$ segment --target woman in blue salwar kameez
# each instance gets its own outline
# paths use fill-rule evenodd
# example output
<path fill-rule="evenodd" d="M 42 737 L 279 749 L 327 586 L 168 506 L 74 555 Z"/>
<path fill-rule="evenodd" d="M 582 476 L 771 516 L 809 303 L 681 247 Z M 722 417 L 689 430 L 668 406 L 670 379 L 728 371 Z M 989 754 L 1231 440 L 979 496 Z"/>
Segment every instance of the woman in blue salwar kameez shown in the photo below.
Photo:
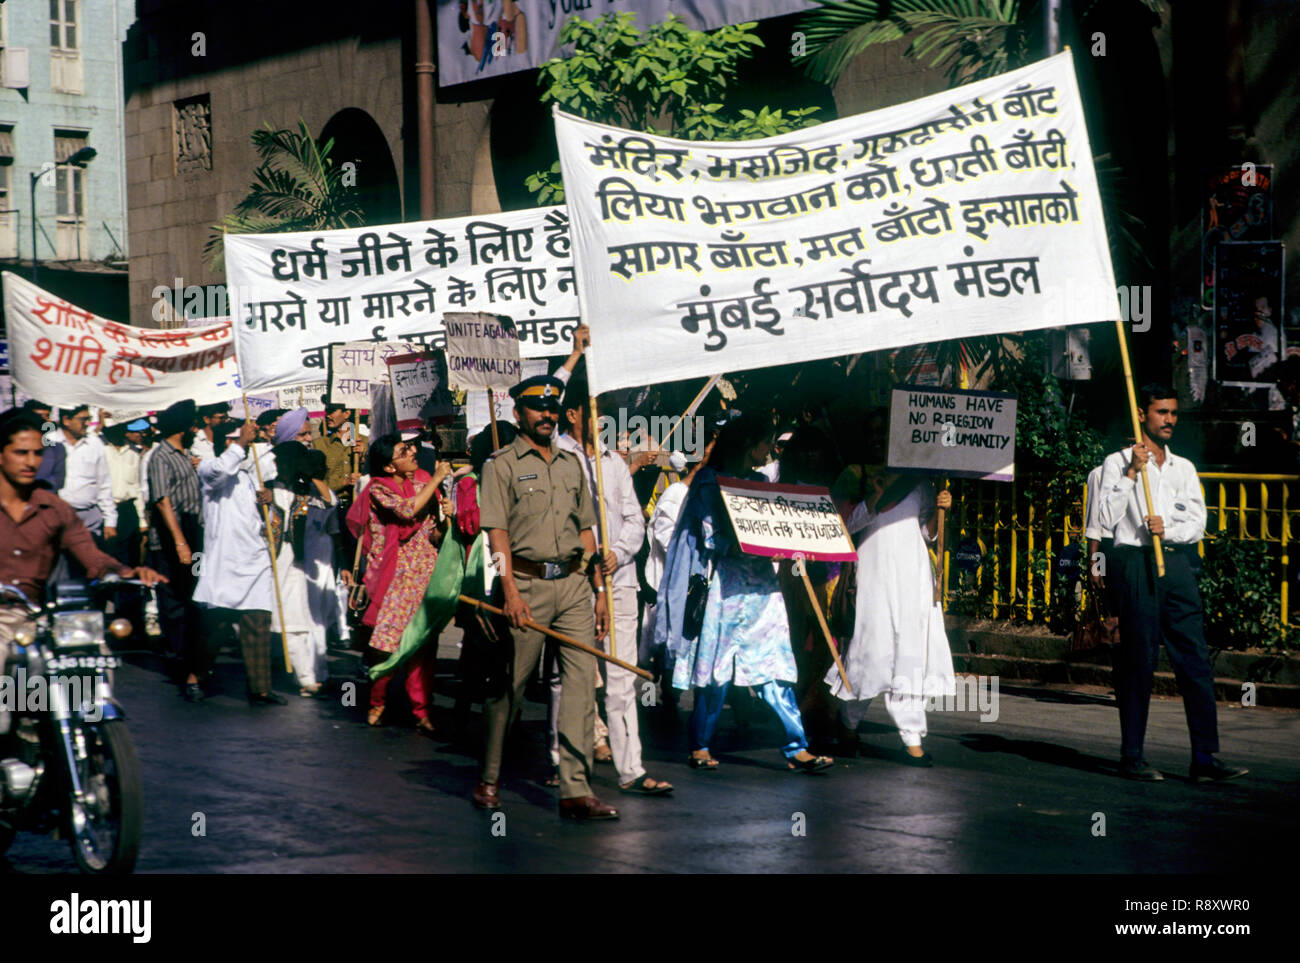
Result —
<path fill-rule="evenodd" d="M 742 414 L 723 427 L 707 463 L 694 478 L 668 550 L 656 614 L 655 643 L 666 647 L 673 688 L 695 690 L 690 728 L 692 769 L 711 770 L 718 766 L 709 749 L 731 684 L 751 687 L 773 709 L 784 727 L 786 738 L 782 750 L 790 770 L 815 772 L 833 765 L 833 759 L 811 755 L 794 691 L 797 674 L 785 605 L 773 559 L 741 553 L 717 484 L 720 475 L 761 482 L 767 480 L 753 470 L 767 462 L 772 426 L 761 414 Z M 683 632 L 689 587 L 694 574 L 708 580 L 707 597 L 701 628 L 693 638 L 686 638 Z"/>

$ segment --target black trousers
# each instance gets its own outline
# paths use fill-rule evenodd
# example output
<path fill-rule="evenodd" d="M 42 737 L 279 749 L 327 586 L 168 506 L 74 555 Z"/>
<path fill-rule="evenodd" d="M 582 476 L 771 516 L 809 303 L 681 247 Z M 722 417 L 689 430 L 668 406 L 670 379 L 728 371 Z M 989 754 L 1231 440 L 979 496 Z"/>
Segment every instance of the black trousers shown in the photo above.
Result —
<path fill-rule="evenodd" d="M 1108 593 L 1119 617 L 1120 641 L 1112 654 L 1114 686 L 1120 714 L 1122 755 L 1126 760 L 1142 758 L 1153 678 L 1162 639 L 1165 645 L 1183 700 L 1193 752 L 1213 753 L 1218 751 L 1217 714 L 1212 671 L 1203 632 L 1203 608 L 1195 577 L 1194 546 L 1165 546 L 1165 576 L 1157 579 L 1153 555 L 1148 549 L 1114 547 L 1108 557 Z"/>
<path fill-rule="evenodd" d="M 150 566 L 169 580 L 156 586 L 160 623 L 167 653 L 184 660 L 191 651 L 190 637 L 200 632 L 200 620 L 198 608 L 192 600 L 197 583 L 197 566 L 193 561 L 189 564 L 181 564 L 170 532 L 164 529 L 159 531 L 162 548 L 149 550 Z M 193 554 L 202 551 L 203 531 L 198 516 L 181 513 L 178 518 L 183 535 Z"/>

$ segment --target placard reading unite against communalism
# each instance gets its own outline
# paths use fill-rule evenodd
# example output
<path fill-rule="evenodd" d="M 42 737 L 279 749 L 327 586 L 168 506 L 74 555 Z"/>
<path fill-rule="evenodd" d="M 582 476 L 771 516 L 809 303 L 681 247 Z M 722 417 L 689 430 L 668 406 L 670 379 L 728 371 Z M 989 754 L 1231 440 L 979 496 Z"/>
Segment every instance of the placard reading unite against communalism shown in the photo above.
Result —
<path fill-rule="evenodd" d="M 763 483 L 719 476 L 719 487 L 741 549 L 747 554 L 776 558 L 800 557 L 809 561 L 855 561 L 857 554 L 828 489 L 814 486 Z"/>
<path fill-rule="evenodd" d="M 1015 436 L 1017 403 L 1014 395 L 995 392 L 902 385 L 894 387 L 891 398 L 888 467 L 894 470 L 1009 481 L 1014 479 Z"/>

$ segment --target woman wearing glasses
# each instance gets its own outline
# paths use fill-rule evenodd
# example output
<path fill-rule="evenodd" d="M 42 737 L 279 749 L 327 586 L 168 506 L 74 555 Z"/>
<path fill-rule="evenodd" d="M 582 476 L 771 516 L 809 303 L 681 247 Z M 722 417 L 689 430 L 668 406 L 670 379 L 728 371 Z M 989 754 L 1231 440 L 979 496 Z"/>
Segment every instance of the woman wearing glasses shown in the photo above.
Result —
<path fill-rule="evenodd" d="M 439 460 L 432 475 L 417 467 L 417 446 L 390 432 L 372 441 L 369 454 L 370 484 L 349 514 L 349 526 L 362 540 L 367 559 L 365 585 L 371 602 L 362 622 L 375 628 L 369 644 L 386 657 L 397 650 L 404 630 L 422 600 L 437 559 L 437 547 L 445 531 L 446 518 L 451 514 L 451 502 L 439 495 L 439 486 L 450 473 L 450 465 Z M 436 645 L 427 645 L 409 662 L 405 686 L 419 730 L 427 734 L 434 730 L 428 713 L 432 698 Z M 372 684 L 368 723 L 380 725 L 391 675 L 378 678 Z"/>

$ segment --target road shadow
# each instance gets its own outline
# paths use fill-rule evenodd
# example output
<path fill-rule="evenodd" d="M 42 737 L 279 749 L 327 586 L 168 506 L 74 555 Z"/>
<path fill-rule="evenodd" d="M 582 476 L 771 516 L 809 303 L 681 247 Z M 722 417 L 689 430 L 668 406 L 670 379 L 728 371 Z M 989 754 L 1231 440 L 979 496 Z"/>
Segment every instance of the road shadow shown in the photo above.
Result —
<path fill-rule="evenodd" d="M 1113 760 L 1086 754 L 1066 746 L 1035 740 L 1019 740 L 982 732 L 961 734 L 958 738 L 963 747 L 976 752 L 1009 754 L 1018 755 L 1029 760 L 1090 773 L 1118 776 L 1118 764 Z"/>
<path fill-rule="evenodd" d="M 1000 694 L 1027 697 L 1039 702 L 1070 705 L 1100 705 L 1115 706 L 1114 696 L 1068 691 L 1049 690 L 1036 687 L 1011 685 L 1001 682 L 998 690 Z"/>

